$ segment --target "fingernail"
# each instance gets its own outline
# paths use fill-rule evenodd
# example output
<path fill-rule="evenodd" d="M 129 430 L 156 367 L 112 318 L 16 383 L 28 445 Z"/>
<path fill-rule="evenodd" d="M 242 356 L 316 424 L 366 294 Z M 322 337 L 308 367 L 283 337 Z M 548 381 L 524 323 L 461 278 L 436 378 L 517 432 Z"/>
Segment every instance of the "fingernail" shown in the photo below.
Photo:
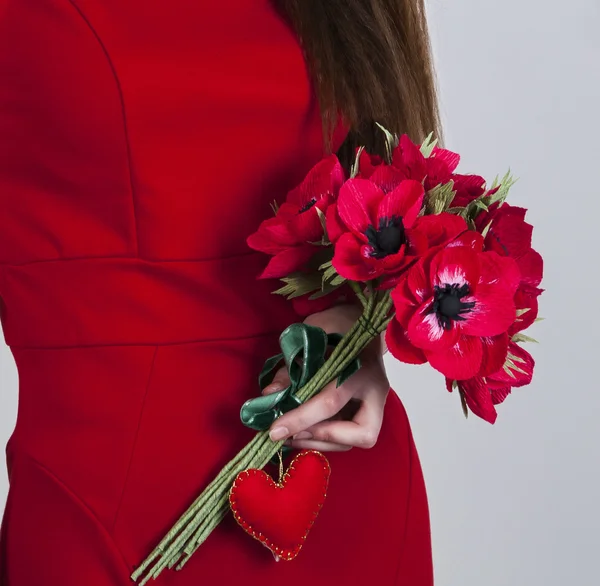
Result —
<path fill-rule="evenodd" d="M 311 432 L 307 431 L 302 431 L 293 436 L 293 439 L 309 439 L 313 438 L 313 434 Z"/>
<path fill-rule="evenodd" d="M 289 431 L 288 428 L 284 427 L 278 427 L 270 431 L 269 436 L 272 441 L 278 441 L 284 438 L 289 435 Z"/>

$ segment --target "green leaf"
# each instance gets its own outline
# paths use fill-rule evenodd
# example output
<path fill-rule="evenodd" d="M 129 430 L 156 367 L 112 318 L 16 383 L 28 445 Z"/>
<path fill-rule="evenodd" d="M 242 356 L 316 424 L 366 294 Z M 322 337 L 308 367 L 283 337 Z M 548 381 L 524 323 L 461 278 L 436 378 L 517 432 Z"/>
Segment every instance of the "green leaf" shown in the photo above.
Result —
<path fill-rule="evenodd" d="M 446 211 L 447 213 L 451 213 L 462 217 L 465 218 L 467 217 L 467 208 L 465 207 L 449 207 Z"/>
<path fill-rule="evenodd" d="M 273 200 L 273 201 L 270 205 L 274 215 L 277 215 L 279 208 L 279 206 L 276 200 Z"/>
<path fill-rule="evenodd" d="M 392 162 L 393 150 L 399 145 L 399 137 L 396 135 L 390 132 L 377 121 L 376 124 L 383 133 L 385 137 L 386 157 L 388 164 Z"/>
<path fill-rule="evenodd" d="M 465 395 L 464 395 L 463 391 L 459 389 L 459 394 L 462 408 L 465 418 L 468 418 L 469 413 Z"/>
<path fill-rule="evenodd" d="M 516 342 L 514 343 L 524 342 L 539 343 L 537 340 L 522 333 L 518 333 L 514 335 L 513 335 L 511 339 L 511 341 Z"/>
<path fill-rule="evenodd" d="M 512 177 L 511 171 L 509 169 L 504 177 L 500 181 L 498 184 L 498 178 L 496 177 L 492 186 L 490 190 L 495 188 L 499 185 L 501 186 L 496 193 L 489 196 L 489 205 L 496 203 L 503 203 L 508 195 L 509 191 L 512 187 L 518 180 L 518 179 Z"/>
<path fill-rule="evenodd" d="M 481 233 L 484 239 L 485 239 L 491 227 L 492 223 L 491 220 L 484 228 Z"/>
<path fill-rule="evenodd" d="M 438 140 L 433 138 L 435 133 L 431 132 L 426 138 L 422 144 L 420 149 L 422 154 L 425 158 L 429 158 L 433 150 L 437 144 Z"/>
<path fill-rule="evenodd" d="M 545 320 L 545 318 L 543 317 L 539 317 L 534 320 L 534 323 L 540 322 Z"/>
<path fill-rule="evenodd" d="M 350 170 L 350 178 L 353 178 L 357 176 L 359 171 L 359 164 L 361 155 L 364 150 L 364 146 L 360 146 L 357 152 L 354 160 Z"/>
<path fill-rule="evenodd" d="M 512 378 L 516 378 L 514 371 L 526 375 L 527 373 L 519 367 L 518 368 L 517 363 L 524 363 L 525 360 L 509 352 L 505 361 L 504 367 L 503 368 L 507 375 Z"/>
<path fill-rule="evenodd" d="M 336 286 L 339 285 L 343 284 L 346 280 L 347 279 L 338 274 L 330 281 L 331 284 Z"/>
<path fill-rule="evenodd" d="M 425 214 L 430 215 L 435 215 L 445 212 L 449 207 L 455 195 L 454 186 L 454 182 L 452 181 L 445 184 L 441 184 L 428 191 L 425 197 Z"/>
<path fill-rule="evenodd" d="M 341 284 L 334 284 L 331 282 L 323 282 L 320 289 L 309 296 L 309 299 L 312 300 L 320 298 L 330 293 L 335 290 L 341 286 Z"/>
<path fill-rule="evenodd" d="M 297 272 L 281 279 L 279 279 L 285 283 L 285 285 L 272 293 L 285 296 L 290 299 L 312 292 L 321 288 L 321 276 L 317 273 L 307 273 Z"/>
<path fill-rule="evenodd" d="M 328 235 L 326 224 L 326 217 L 322 210 L 319 208 L 315 206 L 316 211 L 320 221 L 323 231 L 323 235 L 322 242 L 325 243 L 329 244 L 330 242 Z"/>
<path fill-rule="evenodd" d="M 309 299 L 316 299 L 329 293 L 337 288 L 347 280 L 340 276 L 332 265 L 332 261 L 330 260 L 319 266 L 319 271 L 322 271 L 320 290 L 313 294 Z"/>
<path fill-rule="evenodd" d="M 319 270 L 323 271 L 322 277 L 322 281 L 325 282 L 329 281 L 332 279 L 338 274 L 336 270 L 333 266 L 332 261 L 328 261 L 319 266 Z"/>
<path fill-rule="evenodd" d="M 531 308 L 524 308 L 520 309 L 517 309 L 516 312 L 516 316 L 517 318 L 520 317 L 531 310 Z"/>

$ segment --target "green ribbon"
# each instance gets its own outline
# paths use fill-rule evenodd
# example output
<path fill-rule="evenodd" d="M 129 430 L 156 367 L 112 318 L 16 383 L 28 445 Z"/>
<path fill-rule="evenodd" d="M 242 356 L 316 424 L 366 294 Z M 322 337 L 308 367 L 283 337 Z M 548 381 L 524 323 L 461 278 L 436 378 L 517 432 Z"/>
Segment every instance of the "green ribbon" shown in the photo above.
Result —
<path fill-rule="evenodd" d="M 301 323 L 289 325 L 280 335 L 279 342 L 282 352 L 267 359 L 259 375 L 258 381 L 261 391 L 272 382 L 281 362 L 285 363 L 291 383 L 283 390 L 267 395 L 261 395 L 245 402 L 240 411 L 240 417 L 243 424 L 257 431 L 267 430 L 278 417 L 302 404 L 301 400 L 296 397 L 297 391 L 305 385 L 325 363 L 328 346 L 336 346 L 343 337 L 339 334 L 328 334 L 321 328 Z M 360 359 L 356 357 L 337 378 L 338 387 L 360 368 Z M 284 455 L 290 451 L 290 447 L 284 446 L 282 450 Z"/>

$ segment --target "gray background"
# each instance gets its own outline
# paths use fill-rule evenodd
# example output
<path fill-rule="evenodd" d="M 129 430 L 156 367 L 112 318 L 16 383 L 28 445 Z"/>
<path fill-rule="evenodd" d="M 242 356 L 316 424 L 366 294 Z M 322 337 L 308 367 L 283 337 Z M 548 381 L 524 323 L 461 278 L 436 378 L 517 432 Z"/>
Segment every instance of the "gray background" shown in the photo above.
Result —
<path fill-rule="evenodd" d="M 600 473 L 598 463 L 600 400 L 598 376 L 600 342 L 599 191 L 598 173 L 600 154 L 597 138 L 600 127 L 600 1 L 504 0 L 497 2 L 432 0 L 428 4 L 448 147 L 463 154 L 462 171 L 483 174 L 491 179 L 510 167 L 520 180 L 513 189 L 510 202 L 530 208 L 529 220 L 536 225 L 534 244 L 546 261 L 541 313 L 547 320 L 536 325 L 532 334 L 543 343 L 529 348 L 538 362 L 533 385 L 515 392 L 500 408 L 498 422 L 493 426 L 473 418 L 464 421 L 457 394 L 446 393 L 442 377 L 428 367 L 409 367 L 387 360 L 391 381 L 407 407 L 420 453 L 429 492 L 437 586 L 590 586 L 599 584 L 595 560 L 600 543 Z M 0 439 L 3 447 L 14 427 L 17 403 L 17 374 L 10 351 L 3 345 L 0 349 Z M 0 477 L 0 499 L 4 503 L 7 487 L 5 471 Z"/>

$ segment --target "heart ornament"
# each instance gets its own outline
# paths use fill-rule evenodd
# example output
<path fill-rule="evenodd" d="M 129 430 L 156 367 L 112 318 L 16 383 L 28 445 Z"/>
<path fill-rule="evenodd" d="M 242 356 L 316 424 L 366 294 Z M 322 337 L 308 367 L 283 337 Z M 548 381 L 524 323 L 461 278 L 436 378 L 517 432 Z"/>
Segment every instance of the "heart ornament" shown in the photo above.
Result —
<path fill-rule="evenodd" d="M 330 466 L 326 457 L 320 452 L 313 450 L 304 450 L 294 457 L 285 473 L 281 468 L 279 482 L 275 482 L 272 477 L 262 470 L 256 469 L 247 469 L 238 474 L 229 492 L 229 502 L 235 519 L 246 532 L 271 550 L 276 559 L 292 560 L 298 555 L 315 520 L 324 503 L 330 476 Z"/>

